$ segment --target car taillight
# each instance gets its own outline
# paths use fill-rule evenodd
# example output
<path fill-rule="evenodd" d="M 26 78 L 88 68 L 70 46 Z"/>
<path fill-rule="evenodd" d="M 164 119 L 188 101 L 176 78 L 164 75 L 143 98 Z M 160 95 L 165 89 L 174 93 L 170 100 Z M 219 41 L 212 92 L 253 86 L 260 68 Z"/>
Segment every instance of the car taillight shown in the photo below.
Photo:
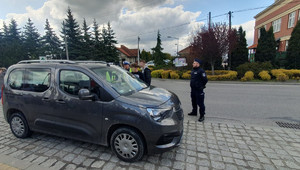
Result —
<path fill-rule="evenodd" d="M 3 106 L 3 95 L 4 85 L 2 85 L 1 92 L 1 100 Z"/>

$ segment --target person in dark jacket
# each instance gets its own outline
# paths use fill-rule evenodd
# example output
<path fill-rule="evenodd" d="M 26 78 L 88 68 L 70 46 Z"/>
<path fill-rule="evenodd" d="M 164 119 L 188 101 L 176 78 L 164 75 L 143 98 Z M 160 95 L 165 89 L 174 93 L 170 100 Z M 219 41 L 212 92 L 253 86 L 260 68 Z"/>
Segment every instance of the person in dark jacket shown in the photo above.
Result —
<path fill-rule="evenodd" d="M 144 77 L 143 73 L 138 70 L 139 69 L 139 65 L 137 63 L 133 63 L 132 65 L 131 63 L 131 68 L 132 72 L 131 73 L 136 77 L 144 81 Z"/>
<path fill-rule="evenodd" d="M 204 99 L 204 94 L 205 96 L 204 89 L 208 80 L 206 74 L 204 70 L 200 68 L 201 62 L 201 60 L 196 58 L 193 63 L 193 68 L 191 72 L 191 78 L 190 82 L 191 92 L 192 108 L 193 106 L 192 112 L 187 115 L 193 116 L 197 116 L 197 104 L 200 108 L 199 110 L 200 112 L 200 118 L 197 120 L 200 122 L 204 121 L 205 110 Z"/>
<path fill-rule="evenodd" d="M 141 60 L 140 63 L 140 67 L 142 68 L 142 72 L 144 76 L 144 81 L 149 87 L 151 84 L 151 71 L 146 65 L 146 64 L 145 60 Z"/>

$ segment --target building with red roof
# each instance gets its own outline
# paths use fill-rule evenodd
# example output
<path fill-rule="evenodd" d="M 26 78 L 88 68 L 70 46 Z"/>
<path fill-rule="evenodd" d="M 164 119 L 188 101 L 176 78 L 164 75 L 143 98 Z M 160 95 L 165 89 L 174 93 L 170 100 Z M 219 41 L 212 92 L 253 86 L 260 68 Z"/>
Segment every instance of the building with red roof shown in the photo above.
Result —
<path fill-rule="evenodd" d="M 125 46 L 126 45 L 121 45 L 121 47 L 119 48 L 117 48 L 119 52 L 119 58 L 122 63 L 124 62 L 122 61 L 127 61 L 131 63 L 133 63 L 137 62 L 138 49 L 130 49 Z"/>

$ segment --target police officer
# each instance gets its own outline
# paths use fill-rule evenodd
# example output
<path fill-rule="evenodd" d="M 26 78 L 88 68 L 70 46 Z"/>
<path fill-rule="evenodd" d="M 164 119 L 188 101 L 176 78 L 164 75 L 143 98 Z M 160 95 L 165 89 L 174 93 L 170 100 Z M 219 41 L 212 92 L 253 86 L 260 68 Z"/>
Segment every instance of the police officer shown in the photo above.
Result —
<path fill-rule="evenodd" d="M 200 122 L 204 121 L 205 110 L 204 99 L 204 91 L 203 91 L 206 86 L 207 80 L 208 82 L 206 74 L 204 70 L 200 68 L 201 62 L 202 64 L 201 60 L 196 58 L 193 63 L 193 68 L 191 72 L 191 81 L 190 79 L 191 95 L 192 105 L 193 109 L 191 113 L 190 113 L 187 115 L 193 116 L 197 116 L 197 105 L 201 108 L 199 109 L 200 113 L 200 118 L 197 120 Z"/>
<path fill-rule="evenodd" d="M 128 71 L 130 71 L 130 63 L 128 61 L 124 61 L 123 64 L 123 68 Z"/>
<path fill-rule="evenodd" d="M 144 74 L 143 78 L 144 77 L 143 81 L 148 85 L 146 86 L 150 86 L 151 84 L 151 71 L 146 64 L 146 61 L 144 60 L 140 60 L 140 63 L 139 63 L 142 70 L 143 76 Z"/>

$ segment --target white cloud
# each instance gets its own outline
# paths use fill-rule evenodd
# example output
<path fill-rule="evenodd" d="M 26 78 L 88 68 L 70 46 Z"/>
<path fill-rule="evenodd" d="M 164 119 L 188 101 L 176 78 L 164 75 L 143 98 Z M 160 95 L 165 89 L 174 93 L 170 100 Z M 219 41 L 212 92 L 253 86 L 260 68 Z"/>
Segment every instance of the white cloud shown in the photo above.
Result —
<path fill-rule="evenodd" d="M 255 20 L 250 20 L 252 21 L 249 21 L 240 25 L 234 25 L 233 27 L 238 29 L 241 25 L 242 26 L 243 30 L 246 31 L 246 37 L 248 46 L 251 46 L 253 44 L 254 38 L 254 34 Z"/>
<path fill-rule="evenodd" d="M 146 0 L 129 0 L 125 1 L 121 0 L 89 0 L 88 2 L 80 0 L 47 0 L 41 8 L 37 9 L 33 9 L 31 6 L 26 7 L 26 13 L 21 14 L 11 13 L 7 14 L 6 18 L 0 19 L 0 28 L 4 27 L 2 24 L 4 20 L 8 26 L 12 17 L 17 21 L 19 28 L 23 28 L 29 17 L 42 35 L 44 34 L 44 30 L 45 20 L 48 19 L 52 28 L 54 28 L 57 35 L 60 35 L 62 21 L 66 18 L 66 11 L 68 7 L 70 7 L 75 18 L 80 25 L 82 25 L 83 18 L 86 18 L 87 24 L 92 24 L 94 18 L 95 18 L 100 27 L 110 21 L 113 29 L 119 42 L 119 45 L 123 44 L 131 48 L 137 48 L 137 35 L 141 37 L 140 45 L 141 49 L 149 50 L 156 45 L 157 30 L 160 29 L 162 44 L 165 51 L 175 55 L 177 39 L 168 39 L 167 36 L 179 37 L 179 50 L 185 48 L 189 43 L 188 39 L 190 33 L 199 24 L 195 19 L 200 16 L 200 12 L 195 12 L 185 11 L 183 6 L 180 5 L 172 8 L 170 7 L 162 7 L 170 4 L 174 4 L 176 0 L 154 0 L 150 1 Z"/>
<path fill-rule="evenodd" d="M 157 31 L 160 30 L 161 37 L 162 41 L 162 45 L 166 52 L 173 54 L 175 54 L 177 41 L 176 39 L 168 39 L 167 36 L 179 38 L 179 50 L 186 47 L 189 43 L 186 38 L 190 32 L 191 32 L 195 25 L 200 24 L 197 22 L 195 22 L 196 18 L 200 15 L 200 12 L 192 12 L 184 11 L 183 6 L 178 6 L 174 8 L 166 8 L 168 7 L 161 8 L 157 7 L 150 10 L 143 10 L 133 13 L 130 11 L 128 11 L 124 14 L 120 15 L 119 20 L 111 24 L 115 26 L 116 33 L 119 38 L 120 43 L 127 42 L 126 44 L 134 49 L 137 45 L 137 36 L 139 35 L 141 38 L 141 48 L 148 50 L 156 45 Z"/>

